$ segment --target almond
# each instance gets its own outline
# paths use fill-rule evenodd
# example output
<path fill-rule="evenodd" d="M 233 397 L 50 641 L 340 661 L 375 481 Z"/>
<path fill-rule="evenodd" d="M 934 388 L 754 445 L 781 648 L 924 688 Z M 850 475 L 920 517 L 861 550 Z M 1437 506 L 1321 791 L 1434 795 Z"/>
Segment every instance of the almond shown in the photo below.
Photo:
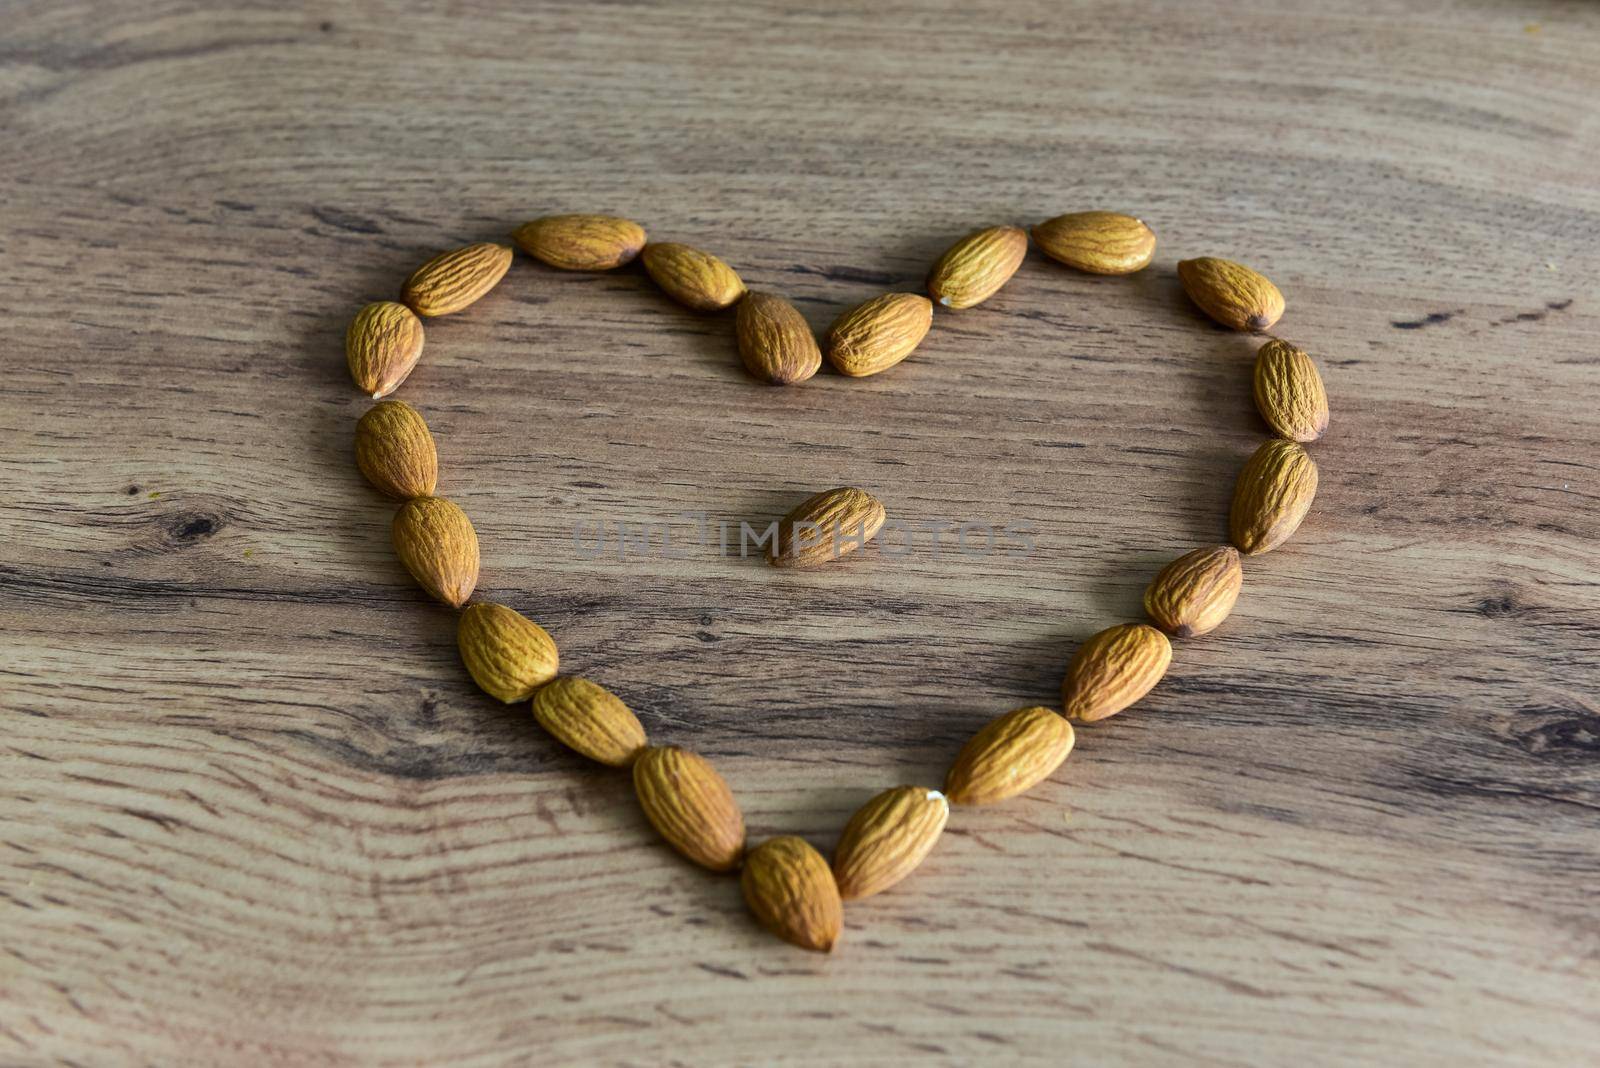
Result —
<path fill-rule="evenodd" d="M 453 502 L 433 495 L 409 499 L 397 512 L 392 525 L 392 538 L 396 552 L 403 564 L 425 591 L 445 604 L 458 608 L 466 602 L 476 585 L 479 566 L 479 550 L 475 531 L 466 514 Z"/>
<path fill-rule="evenodd" d="M 648 243 L 643 250 L 642 259 L 646 271 L 662 290 L 675 300 L 698 312 L 712 312 L 721 310 L 737 302 L 745 293 L 744 283 L 729 265 L 717 257 L 686 245 L 674 243 Z"/>
<path fill-rule="evenodd" d="M 629 767 L 648 743 L 646 734 L 637 717 L 622 700 L 600 685 L 577 676 L 561 676 L 540 687 L 533 695 L 532 712 L 540 725 L 562 743 L 584 756 L 612 767 Z"/>
<path fill-rule="evenodd" d="M 1181 283 L 1189 296 L 1207 315 L 1220 324 L 1241 331 L 1263 331 L 1276 323 L 1284 311 L 1284 299 L 1276 286 L 1265 277 L 1251 269 L 1235 262 L 1210 257 L 1179 261 L 1177 268 Z"/>
<path fill-rule="evenodd" d="M 766 840 L 749 853 L 741 878 L 741 890 L 750 910 L 765 929 L 792 944 L 814 951 L 830 952 L 840 936 L 843 919 L 841 898 L 826 860 L 805 840 L 791 835 Z"/>
<path fill-rule="evenodd" d="M 651 747 L 639 754 L 632 767 L 635 791 L 647 819 L 674 849 L 690 860 L 713 871 L 729 871 L 738 865 L 743 851 L 745 834 L 741 813 L 725 781 L 704 758 L 677 747 Z"/>
<path fill-rule="evenodd" d="M 1068 665 L 1062 691 L 1065 714 L 1085 722 L 1094 722 L 1115 714 L 1137 701 L 1151 690 L 1162 677 L 1170 664 L 1171 644 L 1163 632 L 1144 624 L 1125 624 L 1112 627 L 1095 634 L 1081 645 Z"/>
<path fill-rule="evenodd" d="M 1055 710 L 1039 706 L 1021 708 L 996 718 L 979 730 L 962 748 L 947 777 L 946 792 L 951 803 L 976 805 L 998 802 L 1019 795 L 1048 777 L 1070 755 L 1075 737 L 1071 724 Z"/>
<path fill-rule="evenodd" d="M 943 792 L 922 787 L 902 785 L 879 794 L 857 811 L 845 827 L 834 854 L 833 873 L 841 897 L 847 900 L 865 898 L 887 889 L 911 873 L 935 845 L 949 816 L 949 804 Z"/>
<path fill-rule="evenodd" d="M 1315 464 L 1301 444 L 1281 439 L 1271 439 L 1258 448 L 1242 469 L 1236 484 L 1230 517 L 1230 536 L 1233 543 L 1245 555 L 1256 555 L 1271 551 L 1293 535 L 1309 510 L 1317 489 L 1318 472 Z"/>
<path fill-rule="evenodd" d="M 812 566 L 849 553 L 862 546 L 880 530 L 886 518 L 886 510 L 879 500 L 864 490 L 853 487 L 840 487 L 816 494 L 801 503 L 779 522 L 776 536 L 768 550 L 768 562 L 775 567 Z"/>
<path fill-rule="evenodd" d="M 1036 225 L 1031 232 L 1033 242 L 1048 256 L 1078 270 L 1099 274 L 1120 275 L 1136 272 L 1150 264 L 1156 245 L 1155 233 L 1142 221 L 1132 216 L 1108 211 L 1088 211 L 1062 215 Z"/>
<path fill-rule="evenodd" d="M 493 243 L 478 243 L 442 253 L 426 262 L 411 275 L 403 288 L 403 300 L 419 315 L 434 317 L 455 313 L 473 304 L 495 287 L 510 267 L 513 254 L 511 248 Z"/>
<path fill-rule="evenodd" d="M 1242 583 L 1242 569 L 1239 552 L 1230 544 L 1193 550 L 1168 564 L 1149 585 L 1144 596 L 1145 611 L 1159 628 L 1169 634 L 1182 638 L 1203 635 L 1213 630 L 1228 617 L 1239 595 Z"/>
<path fill-rule="evenodd" d="M 491 696 L 507 704 L 529 699 L 535 690 L 556 677 L 559 664 L 558 652 L 554 641 L 541 626 L 511 608 L 494 603 L 482 602 L 467 606 L 458 623 L 458 647 L 463 662 L 478 685 Z"/>
<path fill-rule="evenodd" d="M 646 243 L 646 232 L 640 225 L 627 219 L 608 215 L 579 213 L 547 216 L 527 222 L 512 233 L 513 240 L 525 252 L 552 267 L 574 271 L 598 271 L 611 269 L 627 264 L 637 256 Z"/>
<path fill-rule="evenodd" d="M 1000 226 L 977 231 L 963 238 L 947 250 L 930 272 L 927 285 L 930 296 L 941 305 L 954 309 L 962 309 L 977 305 L 998 291 L 1020 266 L 1026 253 L 1028 240 L 1025 232 L 1018 227 Z"/>
<path fill-rule="evenodd" d="M 411 309 L 400 303 L 385 301 L 368 304 L 361 309 L 348 327 L 345 344 L 347 361 L 352 378 L 360 388 L 374 399 L 379 399 L 393 392 L 408 377 L 420 358 L 424 344 L 423 325 Z"/>
<path fill-rule="evenodd" d="M 838 370 L 847 376 L 862 377 L 877 374 L 894 366 L 909 356 L 921 342 L 932 324 L 933 303 L 918 293 L 892 293 L 871 299 L 846 312 L 835 321 L 828 333 L 828 360 Z"/>
<path fill-rule="evenodd" d="M 1271 339 L 1259 349 L 1254 373 L 1254 397 L 1261 415 L 1276 432 L 1287 439 L 1303 443 L 1317 440 L 1325 432 L 1329 419 L 1329 406 L 1323 383 L 1314 363 L 1305 352 L 1281 340 Z"/>
<path fill-rule="evenodd" d="M 373 486 L 389 496 L 404 499 L 432 495 L 437 483 L 437 454 L 435 444 L 424 419 L 416 409 L 403 401 L 387 400 L 374 405 L 358 421 L 355 437 L 357 467 Z"/>
<path fill-rule="evenodd" d="M 746 369 L 753 376 L 775 386 L 805 381 L 814 375 L 821 366 L 821 353 L 812 330 L 802 314 L 789 302 L 779 297 L 762 293 L 750 293 L 740 302 L 736 317 L 736 333 L 739 350 Z"/>

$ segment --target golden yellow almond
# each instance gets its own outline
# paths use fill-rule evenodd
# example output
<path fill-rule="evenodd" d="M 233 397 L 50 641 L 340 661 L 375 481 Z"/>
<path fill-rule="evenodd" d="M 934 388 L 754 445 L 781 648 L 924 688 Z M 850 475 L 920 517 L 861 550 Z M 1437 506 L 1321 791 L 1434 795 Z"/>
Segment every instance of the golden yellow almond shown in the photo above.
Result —
<path fill-rule="evenodd" d="M 642 260 L 646 271 L 661 289 L 676 301 L 698 312 L 712 312 L 721 310 L 739 301 L 746 291 L 744 284 L 736 272 L 720 258 L 684 244 L 651 242 L 646 245 L 642 253 Z"/>
<path fill-rule="evenodd" d="M 1156 235 L 1143 221 L 1133 216 L 1107 211 L 1087 211 L 1061 215 L 1036 225 L 1031 232 L 1033 242 L 1048 256 L 1075 269 L 1098 274 L 1119 275 L 1136 272 L 1150 264 L 1156 245 Z"/>
<path fill-rule="evenodd" d="M 689 860 L 713 871 L 729 871 L 738 865 L 744 850 L 745 830 L 741 812 L 726 783 L 705 758 L 677 747 L 651 747 L 639 753 L 633 764 L 634 791 L 648 820 L 672 847 Z"/>
<path fill-rule="evenodd" d="M 1171 645 L 1165 634 L 1153 627 L 1143 624 L 1123 624 L 1106 629 L 1092 636 L 1081 645 L 1069 663 L 1062 690 L 1065 715 L 1086 722 L 1094 722 L 1116 714 L 1145 696 L 1165 674 L 1171 659 Z"/>
<path fill-rule="evenodd" d="M 437 455 L 434 441 L 423 417 L 416 409 L 402 401 L 384 400 L 373 406 L 358 421 L 355 437 L 355 454 L 358 468 L 371 484 L 389 496 L 402 499 L 433 495 L 437 479 Z"/>
<path fill-rule="evenodd" d="M 800 567 L 811 566 L 840 557 L 862 547 L 878 533 L 886 520 L 886 510 L 879 500 L 864 490 L 854 487 L 839 487 L 816 494 L 800 503 L 778 523 L 776 534 L 768 550 L 768 563 L 776 567 Z"/>
<path fill-rule="evenodd" d="M 923 787 L 901 786 L 880 793 L 856 812 L 846 826 L 834 854 L 833 873 L 841 897 L 846 900 L 865 898 L 886 890 L 909 875 L 934 847 L 949 817 L 949 803 L 943 793 Z"/>
<path fill-rule="evenodd" d="M 933 304 L 927 297 L 912 293 L 892 293 L 873 298 L 847 311 L 836 320 L 829 330 L 827 355 L 830 363 L 844 375 L 862 377 L 879 373 L 896 365 L 911 354 L 927 334 L 932 322 Z"/>
<path fill-rule="evenodd" d="M 573 213 L 547 216 L 532 220 L 516 229 L 511 236 L 516 244 L 530 255 L 555 268 L 574 271 L 602 271 L 625 265 L 637 256 L 646 244 L 646 232 L 639 224 L 624 218 L 600 214 Z"/>
<path fill-rule="evenodd" d="M 805 840 L 791 835 L 766 840 L 749 852 L 741 878 L 741 889 L 748 906 L 762 927 L 784 940 L 806 949 L 829 953 L 842 932 L 843 911 L 840 895 L 826 860 Z"/>
<path fill-rule="evenodd" d="M 356 315 L 347 330 L 345 345 L 348 366 L 354 382 L 374 399 L 379 399 L 393 392 L 410 374 L 419 360 L 424 346 L 423 324 L 407 306 L 396 302 L 382 301 L 366 305 Z"/>
<path fill-rule="evenodd" d="M 423 589 L 439 601 L 458 608 L 467 601 L 476 585 L 479 567 L 479 548 L 474 528 L 465 513 L 453 502 L 435 495 L 409 499 L 399 508 L 392 525 L 392 537 L 397 556 Z"/>
<path fill-rule="evenodd" d="M 1019 268 L 1026 254 L 1028 239 L 1024 231 L 1014 226 L 999 226 L 978 231 L 968 235 L 951 246 L 936 263 L 929 275 L 927 289 L 934 302 L 953 309 L 963 309 L 977 305 L 998 291 Z"/>
<path fill-rule="evenodd" d="M 1239 552 L 1230 544 L 1196 549 L 1176 559 L 1163 568 L 1147 588 L 1143 599 L 1146 612 L 1160 629 L 1175 637 L 1192 637 L 1209 633 L 1226 619 L 1238 598 L 1242 583 L 1242 569 Z"/>
<path fill-rule="evenodd" d="M 477 684 L 489 695 L 505 703 L 512 703 L 528 699 L 537 689 L 557 676 L 559 660 L 556 644 L 541 626 L 515 610 L 495 603 L 481 602 L 467 606 L 458 622 L 458 648 L 464 664 Z"/>
<path fill-rule="evenodd" d="M 1285 542 L 1298 528 L 1309 510 L 1317 490 L 1318 472 L 1315 464 L 1301 444 L 1283 439 L 1271 439 L 1261 445 L 1241 470 L 1235 489 L 1229 524 L 1231 541 L 1244 555 L 1256 555 L 1268 552 Z"/>
<path fill-rule="evenodd" d="M 740 302 L 736 315 L 736 337 L 743 364 L 752 376 L 773 385 L 785 385 L 804 381 L 812 377 L 821 366 L 821 352 L 811 328 L 802 314 L 789 302 L 780 297 L 762 293 L 750 293 Z"/>
<path fill-rule="evenodd" d="M 538 688 L 532 699 L 532 712 L 542 727 L 565 745 L 588 758 L 613 767 L 629 767 L 648 743 L 646 733 L 636 716 L 622 700 L 600 685 L 578 676 L 560 676 Z"/>
<path fill-rule="evenodd" d="M 1178 262 L 1177 269 L 1183 288 L 1196 305 L 1216 322 L 1239 331 L 1263 331 L 1275 324 L 1283 313 L 1285 305 L 1282 295 L 1274 284 L 1258 272 L 1235 262 L 1209 256 Z"/>
<path fill-rule="evenodd" d="M 1021 708 L 992 720 L 966 742 L 948 773 L 945 792 L 951 803 L 980 805 L 1002 801 L 1021 794 L 1049 776 L 1066 759 L 1073 747 L 1075 736 L 1071 724 L 1055 710 L 1036 706 Z"/>
<path fill-rule="evenodd" d="M 1265 343 L 1258 352 L 1253 381 L 1254 397 L 1261 415 L 1276 432 L 1289 440 L 1304 443 L 1316 440 L 1325 432 L 1329 421 L 1329 406 L 1323 383 L 1314 363 L 1305 352 L 1282 340 L 1272 339 Z"/>
<path fill-rule="evenodd" d="M 513 253 L 511 248 L 493 243 L 478 243 L 442 253 L 426 262 L 411 275 L 403 288 L 403 299 L 418 315 L 434 317 L 455 313 L 473 304 L 496 286 L 511 265 Z"/>

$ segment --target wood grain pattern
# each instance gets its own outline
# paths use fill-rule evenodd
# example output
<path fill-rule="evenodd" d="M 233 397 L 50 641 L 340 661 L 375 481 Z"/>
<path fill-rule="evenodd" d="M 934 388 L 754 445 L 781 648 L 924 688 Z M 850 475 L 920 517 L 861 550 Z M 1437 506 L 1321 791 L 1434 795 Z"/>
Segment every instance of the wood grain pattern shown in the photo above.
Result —
<path fill-rule="evenodd" d="M 1588 4 L 1319 0 L 1272 14 L 1234 3 L 711 4 L 124 4 L 14 0 L 0 47 L 0 372 L 0 692 L 0 1060 L 9 1065 L 791 1064 L 916 1062 L 1581 1064 L 1600 1046 L 1600 837 L 1600 507 L 1600 188 L 1600 13 Z M 1279 333 L 1319 361 L 1333 404 L 1316 508 L 1291 544 L 1248 565 L 1239 607 L 1212 637 L 1179 643 L 1170 676 L 1138 707 L 1083 731 L 1053 780 L 1004 806 L 956 812 L 938 849 L 904 885 L 848 909 L 841 947 L 825 959 L 777 943 L 746 917 L 735 880 L 698 872 L 655 840 L 620 773 L 578 759 L 471 685 L 456 656 L 452 614 L 418 591 L 389 551 L 388 504 L 354 470 L 350 434 L 368 403 L 348 382 L 340 342 L 349 317 L 432 255 L 555 211 L 615 211 L 728 259 L 752 288 L 786 295 L 819 327 L 875 292 L 917 289 L 932 258 L 964 232 L 1092 208 L 1134 211 L 1160 235 L 1152 268 L 1128 278 L 1080 276 L 1033 253 L 1004 291 L 967 313 L 943 312 L 914 358 L 879 378 L 758 387 L 740 369 L 729 316 L 696 317 L 666 300 L 635 267 L 591 277 L 518 261 L 501 287 L 465 314 L 429 323 L 426 355 L 399 395 L 423 410 L 440 441 L 440 491 L 466 507 L 484 539 L 483 593 L 529 614 L 557 637 L 564 662 L 638 709 L 654 741 L 704 752 L 731 781 L 755 839 L 795 832 L 827 852 L 850 811 L 895 782 L 938 784 L 963 740 L 999 712 L 1052 699 L 1076 642 L 1138 612 L 1143 584 L 1177 553 L 1222 539 L 1234 472 L 1266 432 L 1250 401 L 1251 342 L 1212 326 L 1183 300 L 1172 265 L 1194 254 L 1236 257 L 1267 272 L 1289 299 Z M 869 488 L 899 517 L 1033 525 L 1032 556 L 867 552 L 804 574 L 711 554 L 588 559 L 572 544 L 573 517 L 616 522 L 688 512 L 761 523 L 834 484 Z"/>

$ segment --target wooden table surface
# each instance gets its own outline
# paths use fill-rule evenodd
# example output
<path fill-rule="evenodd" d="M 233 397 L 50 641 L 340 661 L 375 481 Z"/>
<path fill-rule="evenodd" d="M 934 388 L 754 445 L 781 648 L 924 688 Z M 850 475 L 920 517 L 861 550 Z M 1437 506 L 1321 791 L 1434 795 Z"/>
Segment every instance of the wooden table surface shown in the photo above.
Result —
<path fill-rule="evenodd" d="M 1600 11 L 1590 4 L 1323 0 L 1293 4 L 891 3 L 308 5 L 11 1 L 0 56 L 0 436 L 0 688 L 0 1063 L 171 1066 L 1143 1063 L 1579 1065 L 1600 1050 L 1600 346 Z M 1054 780 L 1010 804 L 957 811 L 936 852 L 907 883 L 847 910 L 845 939 L 831 957 L 785 947 L 748 920 L 734 879 L 706 875 L 663 847 L 636 809 L 627 776 L 585 762 L 476 689 L 457 661 L 452 615 L 420 594 L 390 553 L 388 505 L 354 471 L 351 428 L 367 406 L 343 368 L 344 325 L 428 255 L 554 211 L 612 209 L 725 256 L 753 287 L 787 294 L 819 328 L 853 301 L 918 285 L 934 255 L 969 228 L 1097 207 L 1136 211 L 1161 235 L 1155 265 L 1130 279 L 1081 276 L 1036 255 L 982 308 L 940 315 L 916 357 L 881 377 L 766 389 L 740 371 L 727 316 L 697 317 L 668 302 L 639 271 L 563 275 L 520 257 L 502 287 L 467 314 L 430 323 L 424 362 L 399 394 L 426 412 L 441 446 L 442 490 L 466 507 L 484 542 L 482 592 L 537 617 L 560 641 L 564 664 L 625 696 L 656 739 L 708 754 L 735 788 L 754 839 L 797 832 L 826 851 L 860 802 L 897 781 L 937 785 L 961 741 L 998 712 L 1052 700 L 1076 642 L 1138 612 L 1143 584 L 1172 555 L 1221 538 L 1235 471 L 1266 432 L 1248 393 L 1254 341 L 1209 325 L 1181 297 L 1174 262 L 1211 253 L 1258 265 L 1287 293 L 1281 333 L 1317 358 L 1334 404 L 1314 513 L 1290 546 L 1250 563 L 1239 609 L 1212 638 L 1179 642 L 1170 676 L 1137 708 L 1090 728 Z M 572 528 L 690 514 L 765 524 L 809 492 L 842 483 L 868 486 L 903 520 L 1032 525 L 1032 553 L 876 552 L 800 574 L 695 548 L 682 557 L 580 553 Z"/>

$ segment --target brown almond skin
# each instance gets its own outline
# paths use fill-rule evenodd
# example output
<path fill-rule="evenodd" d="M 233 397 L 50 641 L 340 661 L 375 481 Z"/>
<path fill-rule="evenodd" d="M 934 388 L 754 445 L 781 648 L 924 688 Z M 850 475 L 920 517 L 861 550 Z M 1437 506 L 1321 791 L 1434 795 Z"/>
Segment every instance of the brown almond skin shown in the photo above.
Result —
<path fill-rule="evenodd" d="M 740 884 L 746 903 L 761 926 L 787 942 L 815 952 L 830 952 L 841 936 L 843 917 L 841 898 L 826 860 L 806 840 L 790 835 L 763 841 L 747 856 Z"/>
<path fill-rule="evenodd" d="M 531 707 L 534 717 L 546 731 L 568 747 L 588 758 L 609 766 L 623 768 L 631 766 L 648 743 L 646 732 L 636 716 L 622 700 L 600 685 L 578 676 L 560 676 L 540 687 L 533 695 Z"/>
<path fill-rule="evenodd" d="M 1025 256 L 1028 242 L 1027 234 L 1018 227 L 1000 226 L 978 231 L 968 235 L 950 247 L 936 263 L 929 275 L 927 286 L 930 297 L 939 304 L 954 309 L 970 308 L 986 300 L 1001 288 L 1019 268 Z"/>
<path fill-rule="evenodd" d="M 1182 638 L 1204 635 L 1219 626 L 1231 612 L 1241 590 L 1243 573 L 1239 552 L 1230 544 L 1195 549 L 1169 563 L 1148 586 L 1144 596 L 1145 610 L 1155 624 L 1169 635 Z"/>
<path fill-rule="evenodd" d="M 1047 778 L 1063 763 L 1073 748 L 1075 735 L 1071 724 L 1055 710 L 1036 706 L 1021 708 L 992 720 L 966 742 L 948 773 L 945 791 L 951 803 L 974 805 L 996 803 L 1021 794 Z"/>
<path fill-rule="evenodd" d="M 886 510 L 881 501 L 858 487 L 840 487 L 816 494 L 799 504 L 779 522 L 777 535 L 768 549 L 768 563 L 783 568 L 813 566 L 853 552 L 875 536 L 885 522 Z"/>
<path fill-rule="evenodd" d="M 479 566 L 479 549 L 476 534 L 466 514 L 453 502 L 435 495 L 410 499 L 399 508 L 392 525 L 393 542 L 398 557 L 424 590 L 442 603 L 458 608 L 469 599 L 477 581 Z"/>
<path fill-rule="evenodd" d="M 1126 708 L 1147 694 L 1163 676 L 1171 661 L 1171 645 L 1165 634 L 1153 627 L 1143 624 L 1123 624 L 1106 629 L 1092 636 L 1080 646 L 1068 666 L 1062 689 L 1064 710 L 1069 717 L 1087 722 L 1102 720 Z"/>
<path fill-rule="evenodd" d="M 878 794 L 854 814 L 843 831 L 834 855 L 833 872 L 840 896 L 846 900 L 862 899 L 883 891 L 907 877 L 934 847 L 950 815 L 948 799 L 939 791 L 917 786 L 899 786 Z"/>
<path fill-rule="evenodd" d="M 1180 280 L 1187 294 L 1207 315 L 1220 324 L 1239 331 L 1263 331 L 1274 325 L 1284 312 L 1285 304 L 1282 295 L 1275 285 L 1258 272 L 1236 262 L 1210 257 L 1179 261 L 1177 268 Z"/>
<path fill-rule="evenodd" d="M 651 747 L 638 754 L 633 764 L 634 789 L 648 820 L 674 849 L 691 861 L 715 872 L 730 871 L 739 864 L 744 849 L 745 831 L 741 813 L 725 781 L 705 758 L 677 747 Z"/>
<path fill-rule="evenodd" d="M 1261 555 L 1281 545 L 1295 533 L 1309 510 L 1317 489 L 1318 473 L 1315 463 L 1300 444 L 1282 439 L 1271 439 L 1258 448 L 1242 469 L 1237 482 L 1229 521 L 1231 542 L 1245 555 Z"/>
<path fill-rule="evenodd" d="M 1141 270 L 1151 262 L 1156 246 L 1156 235 L 1141 219 L 1124 214 L 1105 211 L 1088 211 L 1062 215 L 1038 224 L 1031 231 L 1032 242 L 1049 257 L 1081 271 L 1109 275 L 1125 275 Z"/>
<path fill-rule="evenodd" d="M 541 626 L 509 607 L 489 602 L 468 605 L 458 622 L 458 648 L 464 664 L 475 681 L 489 695 L 507 704 L 527 700 L 540 687 L 557 676 L 559 661 L 556 643 Z"/>
<path fill-rule="evenodd" d="M 631 262 L 646 245 L 646 231 L 639 224 L 621 217 L 598 214 L 573 213 L 541 217 L 524 224 L 512 233 L 513 241 L 525 252 L 549 266 L 568 271 L 600 271 L 613 269 Z"/>
<path fill-rule="evenodd" d="M 790 302 L 774 295 L 751 292 L 739 304 L 736 316 L 736 337 L 744 366 L 752 376 L 773 385 L 786 385 L 805 381 L 817 373 L 822 361 L 822 355 L 813 332 L 804 317 Z"/>
<path fill-rule="evenodd" d="M 676 301 L 698 312 L 707 313 L 720 311 L 739 301 L 746 292 L 744 284 L 736 272 L 720 258 L 683 244 L 653 242 L 646 245 L 642 253 L 642 261 L 647 272 L 660 288 Z"/>
<path fill-rule="evenodd" d="M 435 443 L 423 417 L 416 409 L 403 401 L 387 400 L 374 405 L 358 421 L 355 437 L 355 453 L 358 468 L 373 486 L 389 496 L 401 499 L 432 495 L 436 487 L 438 467 Z"/>
<path fill-rule="evenodd" d="M 1282 340 L 1272 338 L 1259 349 L 1254 372 L 1253 387 L 1256 404 L 1264 420 L 1280 435 L 1288 440 L 1305 443 L 1317 440 L 1325 433 L 1329 420 L 1329 407 L 1324 385 L 1313 361 L 1304 351 Z"/>
<path fill-rule="evenodd" d="M 873 298 L 842 314 L 829 329 L 827 341 L 827 358 L 840 373 L 853 377 L 863 377 L 881 373 L 906 359 L 924 339 L 932 324 L 933 304 L 927 297 L 913 293 L 892 293 Z"/>
<path fill-rule="evenodd" d="M 426 262 L 411 275 L 403 288 L 403 301 L 420 316 L 436 317 L 459 312 L 479 300 L 497 285 L 511 265 L 513 253 L 510 247 L 492 243 L 478 243 L 442 253 Z"/>
<path fill-rule="evenodd" d="M 359 311 L 347 329 L 345 345 L 348 366 L 354 382 L 375 400 L 390 394 L 404 382 L 419 361 L 424 345 L 423 325 L 409 307 L 396 302 L 383 301 L 368 304 Z"/>

